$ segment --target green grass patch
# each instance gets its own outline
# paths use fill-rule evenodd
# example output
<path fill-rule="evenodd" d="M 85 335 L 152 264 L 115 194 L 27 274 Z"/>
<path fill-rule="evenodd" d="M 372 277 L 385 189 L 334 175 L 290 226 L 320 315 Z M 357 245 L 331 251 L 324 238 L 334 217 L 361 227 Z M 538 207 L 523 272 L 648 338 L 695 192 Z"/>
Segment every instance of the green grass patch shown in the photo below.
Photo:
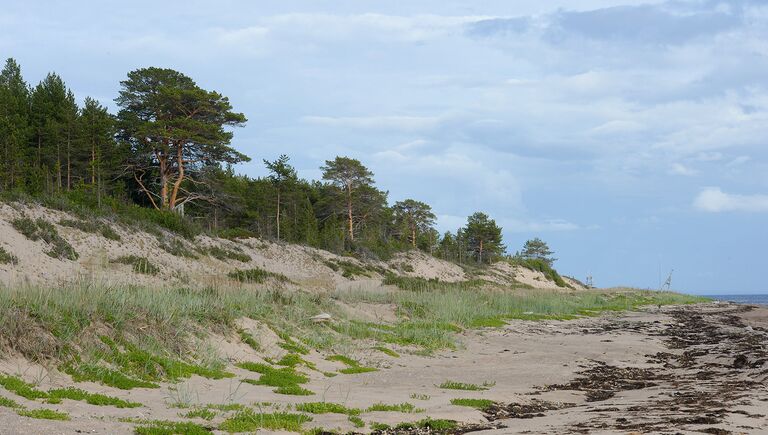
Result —
<path fill-rule="evenodd" d="M 199 409 L 195 409 L 188 412 L 184 414 L 179 415 L 186 418 L 199 418 L 210 421 L 218 414 L 216 412 L 210 409 L 206 408 L 201 408 Z"/>
<path fill-rule="evenodd" d="M 282 386 L 275 389 L 274 392 L 278 394 L 288 395 L 303 396 L 307 396 L 314 395 L 315 393 L 298 385 L 289 385 L 287 386 Z"/>
<path fill-rule="evenodd" d="M 144 425 L 135 427 L 135 433 L 138 435 L 207 435 L 211 433 L 211 430 L 201 425 L 191 422 L 157 421 L 148 421 Z"/>
<path fill-rule="evenodd" d="M 303 424 L 312 420 L 308 415 L 282 412 L 268 413 L 257 413 L 251 409 L 246 409 L 227 419 L 219 426 L 219 429 L 230 432 L 252 432 L 258 429 L 281 430 L 300 432 Z"/>
<path fill-rule="evenodd" d="M 55 389 L 48 391 L 48 399 L 67 399 L 85 402 L 92 405 L 103 406 L 114 406 L 118 408 L 131 408 L 142 407 L 141 403 L 128 401 L 114 397 L 96 393 L 92 393 L 72 387 L 60 389 Z"/>
<path fill-rule="evenodd" d="M 415 413 L 424 412 L 424 409 L 417 408 L 416 406 L 410 403 L 391 404 L 377 403 L 367 408 L 365 412 L 392 412 L 411 413 Z"/>
<path fill-rule="evenodd" d="M 11 221 L 12 226 L 29 239 L 35 241 L 41 239 L 51 248 L 45 253 L 53 258 L 62 259 L 75 260 L 79 258 L 78 254 L 70 244 L 60 236 L 54 225 L 41 218 L 34 220 L 25 216 L 25 217 L 15 219 Z"/>
<path fill-rule="evenodd" d="M 323 414 L 332 413 L 350 415 L 359 415 L 362 410 L 355 408 L 349 408 L 340 404 L 328 402 L 308 402 L 306 403 L 300 403 L 295 406 L 295 411 L 305 412 L 313 414 Z"/>
<path fill-rule="evenodd" d="M 258 351 L 262 350 L 261 346 L 252 335 L 241 329 L 238 333 L 242 341 L 250 346 L 253 350 Z"/>
<path fill-rule="evenodd" d="M 275 368 L 263 363 L 244 362 L 237 364 L 238 367 L 261 374 L 258 380 L 248 379 L 244 379 L 243 382 L 255 385 L 261 385 L 277 387 L 274 391 L 279 394 L 298 395 L 311 395 L 315 393 L 303 388 L 298 385 L 310 382 L 308 377 L 295 371 L 293 367 Z"/>
<path fill-rule="evenodd" d="M 353 415 L 349 415 L 348 419 L 353 425 L 353 426 L 357 428 L 361 428 L 365 427 L 365 422 L 359 416 Z"/>
<path fill-rule="evenodd" d="M 443 291 L 456 290 L 466 291 L 467 290 L 476 290 L 484 285 L 486 281 L 480 280 L 473 280 L 454 282 L 447 282 L 434 278 L 428 279 L 417 277 L 398 276 L 390 273 L 385 276 L 382 284 L 389 285 L 393 285 L 403 290 L 420 292 L 425 291 L 434 291 L 439 290 Z"/>
<path fill-rule="evenodd" d="M 450 400 L 451 405 L 470 407 L 481 410 L 485 410 L 495 403 L 494 401 L 487 399 L 456 398 Z"/>
<path fill-rule="evenodd" d="M 300 354 L 305 355 L 309 354 L 309 349 L 305 346 L 297 342 L 287 334 L 281 331 L 276 331 L 276 334 L 280 337 L 282 341 L 278 343 L 278 346 L 288 351 L 288 352 Z"/>
<path fill-rule="evenodd" d="M 109 386 L 125 390 L 129 390 L 135 388 L 159 388 L 158 384 L 140 379 L 133 378 L 113 369 L 93 364 L 82 364 L 75 366 L 63 366 L 61 370 L 70 375 L 76 383 L 86 381 L 97 382 Z"/>
<path fill-rule="evenodd" d="M 30 410 L 26 409 L 17 410 L 17 415 L 38 419 L 56 420 L 65 421 L 69 421 L 70 417 L 68 413 L 45 409 L 38 409 Z"/>
<path fill-rule="evenodd" d="M 425 394 L 415 393 L 411 393 L 409 397 L 412 399 L 420 400 L 427 401 L 425 400 L 430 400 L 431 396 Z"/>
<path fill-rule="evenodd" d="M 376 368 L 368 367 L 361 366 L 359 362 L 353 359 L 343 355 L 333 355 L 326 358 L 325 360 L 342 362 L 348 366 L 347 368 L 339 370 L 339 373 L 346 374 L 357 374 L 378 371 Z"/>
<path fill-rule="evenodd" d="M 281 283 L 290 282 L 289 278 L 282 274 L 271 272 L 258 268 L 245 269 L 247 270 L 236 269 L 233 271 L 228 273 L 228 277 L 237 281 L 245 283 L 253 283 L 260 284 L 265 282 L 269 279 L 271 279 Z"/>
<path fill-rule="evenodd" d="M 0 396 L 0 407 L 15 408 L 23 408 L 23 406 L 19 404 L 11 399 L 10 399 Z"/>
<path fill-rule="evenodd" d="M 399 358 L 401 356 L 396 352 L 386 347 L 382 346 L 374 346 L 373 349 L 381 352 L 387 355 L 395 358 Z"/>
<path fill-rule="evenodd" d="M 446 381 L 439 385 L 439 388 L 446 389 L 460 390 L 469 391 L 483 391 L 487 390 L 492 386 L 496 384 L 494 383 L 486 382 L 482 385 L 452 381 Z"/>
<path fill-rule="evenodd" d="M 30 384 L 15 376 L 4 375 L 0 375 L 0 385 L 4 387 L 5 389 L 29 400 L 48 398 L 48 394 L 46 392 L 36 389 L 34 385 Z"/>

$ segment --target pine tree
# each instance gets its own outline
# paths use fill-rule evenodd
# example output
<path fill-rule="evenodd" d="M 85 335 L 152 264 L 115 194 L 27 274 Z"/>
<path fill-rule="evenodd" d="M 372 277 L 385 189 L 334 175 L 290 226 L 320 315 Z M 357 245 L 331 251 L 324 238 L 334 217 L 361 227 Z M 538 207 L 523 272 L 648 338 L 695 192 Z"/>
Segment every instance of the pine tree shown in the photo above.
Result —
<path fill-rule="evenodd" d="M 412 248 L 416 248 L 417 244 L 417 236 L 423 233 L 427 233 L 435 223 L 436 216 L 432 211 L 430 206 L 425 203 L 411 199 L 396 202 L 393 207 L 395 219 L 397 224 L 404 225 L 408 231 L 408 238 Z"/>
<path fill-rule="evenodd" d="M 203 166 L 221 163 L 237 163 L 251 160 L 228 145 L 234 134 L 223 127 L 244 126 L 247 118 L 241 113 L 233 112 L 229 99 L 217 93 L 200 88 L 192 79 L 177 71 L 150 67 L 129 72 L 127 80 L 121 82 L 121 90 L 116 102 L 121 109 L 118 115 L 121 137 L 129 143 L 134 157 L 130 167 L 136 182 L 154 207 L 158 209 L 174 210 L 185 203 L 203 197 L 185 186 L 185 181 L 194 181 L 196 175 Z M 155 179 L 149 181 L 144 177 L 149 173 L 156 175 Z"/>
<path fill-rule="evenodd" d="M 264 164 L 270 172 L 268 178 L 274 187 L 276 192 L 276 238 L 280 241 L 280 228 L 281 192 L 285 189 L 287 184 L 295 183 L 297 179 L 297 175 L 295 170 L 288 162 L 290 158 L 286 155 L 280 155 L 278 159 L 273 162 L 263 160 Z"/>
<path fill-rule="evenodd" d="M 347 234 L 350 241 L 355 241 L 355 236 L 354 226 L 356 218 L 364 217 L 364 213 L 357 210 L 370 195 L 371 191 L 361 192 L 364 188 L 373 186 L 373 173 L 369 170 L 358 160 L 346 157 L 341 157 L 337 156 L 333 161 L 326 161 L 325 166 L 321 167 L 323 174 L 322 178 L 329 182 L 339 190 L 344 199 L 344 205 L 346 213 L 347 227 Z"/>
<path fill-rule="evenodd" d="M 8 58 L 0 75 L 0 144 L 3 162 L 0 168 L 0 184 L 5 188 L 22 187 L 24 179 L 24 160 L 29 133 L 29 89 L 21 74 L 21 69 L 14 59 Z"/>
<path fill-rule="evenodd" d="M 550 256 L 554 254 L 550 249 L 546 242 L 537 237 L 533 239 L 526 241 L 522 251 L 518 255 L 525 259 L 532 259 L 544 261 L 550 268 L 557 259 Z"/>
<path fill-rule="evenodd" d="M 497 225 L 495 221 L 489 218 L 487 214 L 480 212 L 476 212 L 468 218 L 467 224 L 464 230 L 467 240 L 468 246 L 468 250 L 475 255 L 478 263 L 488 262 L 495 256 L 501 255 L 506 249 L 502 242 L 502 229 Z"/>

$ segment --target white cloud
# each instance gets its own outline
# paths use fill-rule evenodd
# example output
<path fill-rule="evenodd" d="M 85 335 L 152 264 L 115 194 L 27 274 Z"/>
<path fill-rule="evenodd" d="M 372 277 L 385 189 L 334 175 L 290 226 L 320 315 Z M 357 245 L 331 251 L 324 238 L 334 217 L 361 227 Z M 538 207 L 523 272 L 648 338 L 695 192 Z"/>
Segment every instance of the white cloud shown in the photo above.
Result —
<path fill-rule="evenodd" d="M 326 126 L 362 129 L 383 129 L 388 130 L 411 131 L 430 130 L 435 128 L 441 123 L 441 118 L 437 117 L 397 116 L 379 116 L 357 117 L 306 116 L 302 118 L 302 121 L 307 123 Z"/>
<path fill-rule="evenodd" d="M 676 175 L 689 176 L 693 176 L 698 174 L 697 170 L 690 168 L 680 163 L 673 163 L 670 169 L 670 173 Z"/>
<path fill-rule="evenodd" d="M 709 187 L 700 192 L 694 201 L 694 207 L 700 210 L 708 212 L 723 212 L 732 211 L 755 212 L 768 212 L 768 195 L 759 195 L 761 194 L 749 195 L 729 194 L 724 192 L 718 187 Z"/>

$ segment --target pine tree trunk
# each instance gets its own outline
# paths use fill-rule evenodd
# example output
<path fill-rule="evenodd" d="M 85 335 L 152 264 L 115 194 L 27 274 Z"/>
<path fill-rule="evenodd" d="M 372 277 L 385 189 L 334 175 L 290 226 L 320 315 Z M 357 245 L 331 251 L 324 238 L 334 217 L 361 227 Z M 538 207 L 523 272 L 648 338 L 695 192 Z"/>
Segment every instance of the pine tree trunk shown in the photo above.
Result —
<path fill-rule="evenodd" d="M 350 241 L 354 241 L 353 220 L 352 204 L 351 193 L 351 184 L 347 184 L 347 201 L 348 223 L 348 230 Z"/>

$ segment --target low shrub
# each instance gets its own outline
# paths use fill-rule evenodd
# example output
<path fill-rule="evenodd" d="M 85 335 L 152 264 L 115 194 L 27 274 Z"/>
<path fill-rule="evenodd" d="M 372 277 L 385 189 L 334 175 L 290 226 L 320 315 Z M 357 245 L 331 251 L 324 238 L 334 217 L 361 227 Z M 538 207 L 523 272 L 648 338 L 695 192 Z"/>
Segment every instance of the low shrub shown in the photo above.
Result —
<path fill-rule="evenodd" d="M 18 264 L 18 258 L 14 255 L 5 250 L 4 248 L 0 246 L 0 264 L 9 264 L 14 265 Z"/>
<path fill-rule="evenodd" d="M 113 263 L 127 264 L 132 266 L 134 271 L 138 273 L 151 275 L 155 275 L 160 272 L 160 268 L 153 264 L 145 257 L 141 257 L 133 255 L 126 256 L 122 256 L 109 261 Z"/>
<path fill-rule="evenodd" d="M 51 249 L 45 253 L 53 258 L 75 260 L 80 256 L 66 240 L 61 237 L 56 229 L 52 224 L 41 218 L 34 220 L 25 216 L 20 218 L 14 219 L 11 223 L 19 232 L 29 239 L 34 241 L 42 239 Z"/>

